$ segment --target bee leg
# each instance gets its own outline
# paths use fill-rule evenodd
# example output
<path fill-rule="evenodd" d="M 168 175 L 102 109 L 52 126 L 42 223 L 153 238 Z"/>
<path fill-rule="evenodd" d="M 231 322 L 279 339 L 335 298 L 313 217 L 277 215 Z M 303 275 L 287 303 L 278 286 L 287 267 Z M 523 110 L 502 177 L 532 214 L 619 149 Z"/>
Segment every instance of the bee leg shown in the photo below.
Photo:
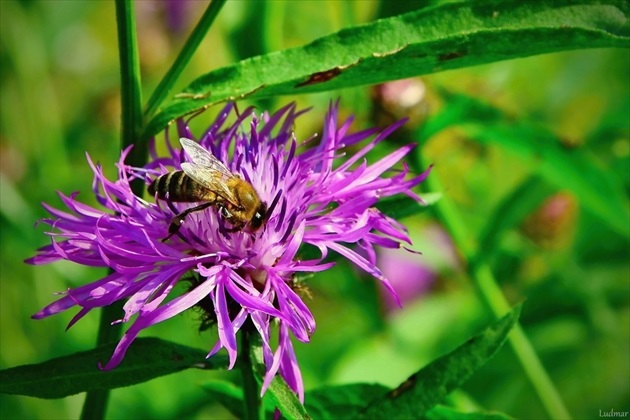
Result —
<path fill-rule="evenodd" d="M 183 223 L 184 219 L 181 215 L 181 214 L 174 217 L 169 225 L 168 230 L 169 234 L 161 241 L 164 242 L 168 240 L 168 239 L 178 232 L 180 228 Z"/>
<path fill-rule="evenodd" d="M 227 220 L 229 221 L 232 219 L 232 215 L 227 208 L 228 207 L 222 206 L 220 206 L 220 210 L 219 211 L 222 216 Z"/>
<path fill-rule="evenodd" d="M 236 222 L 232 214 L 226 206 L 220 206 L 219 208 L 219 212 L 222 217 L 226 220 L 230 222 L 233 226 L 231 229 L 225 229 L 223 226 L 223 231 L 226 233 L 231 233 L 239 231 L 244 227 L 244 224 Z"/>
<path fill-rule="evenodd" d="M 230 233 L 237 232 L 242 230 L 244 226 L 244 224 L 234 224 L 232 228 L 230 229 L 226 229 L 225 232 Z"/>
<path fill-rule="evenodd" d="M 226 207 L 222 205 L 217 206 L 219 218 L 219 231 L 225 238 L 229 238 L 228 237 L 229 230 L 225 227 L 225 221 L 231 221 L 232 216 L 231 214 Z"/>
<path fill-rule="evenodd" d="M 184 221 L 186 216 L 192 212 L 199 211 L 211 206 L 214 203 L 210 202 L 207 202 L 202 204 L 185 210 L 174 217 L 172 219 L 168 229 L 169 235 L 161 241 L 164 242 L 172 236 L 177 233 Z"/>

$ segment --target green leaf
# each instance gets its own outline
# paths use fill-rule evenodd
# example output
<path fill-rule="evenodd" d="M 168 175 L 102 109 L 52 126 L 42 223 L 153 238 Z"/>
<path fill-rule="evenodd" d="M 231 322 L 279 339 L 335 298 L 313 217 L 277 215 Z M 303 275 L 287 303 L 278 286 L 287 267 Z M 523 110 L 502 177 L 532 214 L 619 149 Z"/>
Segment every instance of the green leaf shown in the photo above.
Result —
<path fill-rule="evenodd" d="M 310 419 L 311 417 L 298 399 L 294 392 L 291 390 L 282 377 L 276 376 L 272 381 L 267 391 L 268 394 L 275 406 L 280 410 L 284 417 L 292 419 Z M 261 379 L 260 383 L 262 383 L 262 375 Z"/>
<path fill-rule="evenodd" d="M 225 357 L 214 356 L 210 359 L 206 359 L 207 351 L 193 348 L 154 338 L 138 338 L 128 350 L 122 363 L 115 369 L 108 371 L 99 370 L 98 363 L 108 360 L 115 347 L 115 343 L 102 346 L 95 349 L 53 359 L 39 364 L 18 366 L 0 371 L 0 392 L 44 398 L 61 398 L 82 392 L 111 389 L 140 383 L 188 368 L 223 369 L 228 365 Z"/>
<path fill-rule="evenodd" d="M 479 263 L 487 260 L 495 249 L 501 234 L 519 224 L 546 198 L 555 191 L 550 185 L 536 175 L 532 175 L 523 182 L 513 191 L 502 200 L 488 219 L 486 226 L 479 239 L 479 248 L 475 257 L 475 262 Z"/>
<path fill-rule="evenodd" d="M 410 197 L 403 196 L 381 200 L 374 206 L 386 216 L 399 220 L 403 218 L 422 213 L 428 210 L 431 205 L 438 201 L 441 197 L 441 193 L 429 193 L 421 195 L 424 203 L 424 204 L 419 203 Z"/>
<path fill-rule="evenodd" d="M 462 94 L 451 92 L 443 88 L 437 87 L 437 91 L 444 100 L 445 105 L 441 111 L 433 115 L 420 127 L 416 136 L 420 144 L 424 144 L 428 139 L 446 128 L 456 125 L 479 121 L 487 123 L 505 120 L 509 118 L 506 114 L 499 109 L 469 96 Z"/>
<path fill-rule="evenodd" d="M 366 401 L 377 399 L 389 391 L 388 387 L 378 384 L 366 384 L 362 383 L 325 387 L 307 392 L 305 398 L 305 407 L 313 418 L 325 420 L 350 419 L 356 418 L 358 411 L 365 406 Z M 501 420 L 511 418 L 503 413 L 495 412 L 463 412 L 451 407 L 437 404 L 426 412 L 423 417 L 430 419 L 484 419 Z"/>
<path fill-rule="evenodd" d="M 466 131 L 475 139 L 481 142 L 496 143 L 523 159 L 550 182 L 561 188 L 569 190 L 575 194 L 582 204 L 617 232 L 627 237 L 630 236 L 628 221 L 630 217 L 630 210 L 627 204 L 623 185 L 609 172 L 603 167 L 597 165 L 591 157 L 581 150 L 568 150 L 562 147 L 558 139 L 547 131 L 524 123 L 520 124 L 502 122 L 491 125 L 481 124 L 466 127 Z"/>
<path fill-rule="evenodd" d="M 477 419 L 482 420 L 486 419 L 489 420 L 506 420 L 512 418 L 505 414 L 497 412 L 462 412 L 453 408 L 441 405 L 437 405 L 426 412 L 424 417 L 431 420 L 439 420 L 443 419 L 447 420 L 451 419 L 456 420 L 468 420 L 466 419 L 475 420 Z"/>
<path fill-rule="evenodd" d="M 207 382 L 202 385 L 202 389 L 209 394 L 211 398 L 223 405 L 227 409 L 237 418 L 243 418 L 243 389 L 232 383 L 227 381 L 216 380 Z"/>
<path fill-rule="evenodd" d="M 425 140 L 430 136 L 451 125 L 460 125 L 472 139 L 480 142 L 497 144 L 524 160 L 551 184 L 574 193 L 582 204 L 617 232 L 627 237 L 630 236 L 629 224 L 630 214 L 623 185 L 612 173 L 599 165 L 583 150 L 565 148 L 557 137 L 546 129 L 526 120 L 516 121 L 510 116 L 498 109 L 473 98 L 464 95 L 442 92 L 448 104 L 441 113 L 432 118 L 418 134 L 419 138 Z"/>
<path fill-rule="evenodd" d="M 209 394 L 211 400 L 221 404 L 233 414 L 237 418 L 244 419 L 244 393 L 241 387 L 231 382 L 220 380 L 203 383 L 202 389 Z M 277 405 L 276 400 L 272 398 L 263 398 L 263 407 L 265 418 L 272 418 Z M 285 413 L 284 418 L 288 417 Z"/>
<path fill-rule="evenodd" d="M 268 389 L 266 395 L 268 395 L 273 403 L 281 412 L 285 418 L 296 419 L 310 419 L 311 417 L 308 413 L 295 394 L 286 383 L 283 378 L 279 376 L 275 376 Z M 259 376 L 261 385 L 263 376 Z"/>
<path fill-rule="evenodd" d="M 310 419 L 311 417 L 308 413 L 295 394 L 289 387 L 281 376 L 276 375 L 271 382 L 264 396 L 270 398 L 273 405 L 279 409 L 285 418 L 296 419 Z M 258 346 L 253 348 L 252 361 L 255 367 L 254 372 L 258 383 L 262 385 L 266 370 L 265 366 L 261 361 L 263 360 L 262 347 Z"/>
<path fill-rule="evenodd" d="M 347 385 L 331 386 L 307 392 L 305 398 L 305 405 L 309 413 L 316 419 L 337 419 L 352 418 L 356 417 L 356 412 L 365 406 L 366 401 L 369 401 L 381 396 L 390 390 L 386 387 L 379 384 L 351 384 Z"/>
<path fill-rule="evenodd" d="M 448 3 L 342 30 L 318 39 L 306 45 L 251 58 L 206 74 L 195 80 L 156 115 L 145 130 L 144 137 L 148 138 L 162 130 L 172 120 L 205 107 L 230 100 L 310 93 L 377 83 L 457 68 L 557 51 L 583 48 L 628 47 L 627 20 L 627 3 L 622 0 L 610 0 L 596 3 L 586 0 L 558 0 L 551 2 L 523 2 L 519 0 L 497 0 L 492 1 L 461 3 Z"/>
<path fill-rule="evenodd" d="M 420 418 L 435 405 L 443 401 L 448 394 L 463 384 L 470 376 L 484 365 L 501 347 L 506 340 L 510 330 L 517 321 L 522 307 L 518 305 L 504 317 L 494 323 L 480 334 L 470 339 L 464 344 L 450 353 L 439 358 L 411 376 L 397 388 L 383 396 L 374 400 L 357 414 L 365 418 Z"/>

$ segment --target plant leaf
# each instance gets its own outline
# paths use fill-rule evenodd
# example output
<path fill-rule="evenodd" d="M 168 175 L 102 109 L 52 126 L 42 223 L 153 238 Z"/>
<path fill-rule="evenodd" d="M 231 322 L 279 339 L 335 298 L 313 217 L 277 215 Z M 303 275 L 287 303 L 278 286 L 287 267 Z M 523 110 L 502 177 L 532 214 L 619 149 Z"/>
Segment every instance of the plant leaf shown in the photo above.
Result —
<path fill-rule="evenodd" d="M 432 420 L 450 419 L 457 420 L 468 420 L 466 419 L 475 420 L 475 419 L 482 420 L 506 420 L 511 418 L 511 417 L 499 412 L 463 412 L 447 406 L 440 405 L 438 404 L 425 413 L 425 418 Z"/>
<path fill-rule="evenodd" d="M 385 215 L 397 220 L 414 215 L 422 213 L 428 210 L 431 205 L 438 201 L 441 197 L 441 193 L 427 193 L 422 195 L 424 205 L 411 198 L 406 196 L 391 198 L 381 200 L 374 206 Z"/>
<path fill-rule="evenodd" d="M 372 401 L 362 410 L 355 414 L 364 418 L 417 418 L 422 417 L 433 407 L 444 400 L 447 395 L 466 381 L 469 377 L 486 363 L 501 347 L 506 340 L 509 332 L 517 321 L 520 314 L 521 305 L 518 305 L 510 312 L 487 328 L 480 334 L 470 339 L 464 344 L 448 354 L 441 357 L 411 376 L 396 389 Z"/>
<path fill-rule="evenodd" d="M 568 189 L 577 196 L 581 203 L 617 232 L 627 237 L 630 236 L 629 224 L 630 212 L 627 205 L 623 186 L 612 174 L 596 164 L 583 150 L 567 150 L 562 147 L 556 137 L 544 130 L 524 124 L 502 122 L 492 125 L 482 124 L 466 127 L 466 131 L 475 139 L 481 142 L 496 143 L 529 162 L 533 168 L 550 182 L 561 188 Z"/>
<path fill-rule="evenodd" d="M 587 153 L 580 149 L 566 149 L 556 136 L 544 128 L 527 121 L 516 121 L 499 109 L 468 96 L 442 91 L 448 105 L 419 131 L 418 136 L 423 141 L 443 129 L 451 125 L 460 125 L 472 139 L 484 143 L 494 143 L 522 159 L 528 161 L 531 167 L 551 184 L 574 193 L 582 204 L 617 232 L 626 237 L 630 236 L 629 224 L 630 214 L 623 186 L 619 180 L 609 171 L 595 163 Z"/>
<path fill-rule="evenodd" d="M 305 400 L 305 406 L 313 418 L 320 419 L 335 419 L 352 418 L 356 417 L 356 412 L 365 406 L 366 401 L 369 401 L 381 396 L 390 390 L 381 384 L 349 384 L 343 385 L 326 387 L 311 391 L 306 393 Z"/>
<path fill-rule="evenodd" d="M 528 214 L 529 214 L 550 195 L 555 191 L 551 186 L 537 175 L 531 175 L 508 195 L 503 198 L 490 217 L 488 217 L 488 221 L 479 239 L 479 246 L 475 259 L 475 263 L 479 264 L 483 261 L 487 261 L 497 247 L 497 243 L 500 239 L 501 234 L 522 222 Z"/>
<path fill-rule="evenodd" d="M 265 397 L 269 396 L 273 403 L 273 405 L 279 409 L 284 417 L 293 419 L 310 419 L 311 417 L 308 413 L 295 394 L 289 387 L 280 375 L 276 375 L 271 382 L 265 394 Z M 254 373 L 259 384 L 262 385 L 266 370 L 264 364 L 260 362 L 263 358 L 262 347 L 259 346 L 254 348 L 251 358 L 254 365 Z M 268 403 L 263 405 L 268 408 Z"/>
<path fill-rule="evenodd" d="M 518 0 L 497 0 L 493 1 L 443 4 L 345 29 L 318 39 L 306 45 L 251 58 L 213 71 L 198 78 L 166 105 L 150 122 L 144 133 L 146 139 L 165 128 L 170 121 L 205 107 L 231 100 L 318 92 L 382 82 L 452 69 L 551 52 L 583 48 L 628 47 L 627 20 L 627 3 L 622 0 L 605 0 L 596 4 L 586 0 L 558 0 L 551 2 L 522 2 Z"/>
<path fill-rule="evenodd" d="M 221 404 L 237 418 L 243 418 L 243 389 L 230 382 L 221 380 L 216 380 L 207 382 L 202 385 L 202 389 L 210 395 L 213 399 Z"/>
<path fill-rule="evenodd" d="M 127 352 L 123 361 L 117 368 L 110 371 L 99 371 L 98 363 L 109 358 L 114 350 L 116 343 L 101 346 L 95 349 L 57 358 L 38 364 L 18 366 L 0 371 L 0 392 L 50 399 L 61 398 L 81 392 L 110 389 L 137 384 L 162 376 L 193 367 L 207 369 L 224 369 L 227 365 L 226 357 L 214 356 L 210 359 L 206 359 L 207 351 L 189 347 L 155 338 L 138 338 Z"/>

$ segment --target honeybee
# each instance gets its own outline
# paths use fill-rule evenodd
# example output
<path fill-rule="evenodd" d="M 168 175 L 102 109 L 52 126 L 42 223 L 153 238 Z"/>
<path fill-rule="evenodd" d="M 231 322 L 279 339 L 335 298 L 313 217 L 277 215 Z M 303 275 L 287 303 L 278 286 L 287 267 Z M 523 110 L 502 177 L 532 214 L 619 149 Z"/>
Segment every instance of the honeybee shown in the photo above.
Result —
<path fill-rule="evenodd" d="M 247 225 L 254 231 L 258 230 L 266 221 L 267 207 L 251 184 L 234 174 L 221 162 L 207 150 L 194 141 L 181 137 L 180 142 L 192 162 L 185 162 L 181 164 L 181 170 L 168 173 L 158 177 L 148 186 L 148 192 L 157 198 L 174 202 L 204 202 L 199 205 L 185 210 L 174 217 L 169 226 L 169 234 L 165 240 L 177 232 L 188 214 L 204 209 L 212 205 L 216 206 L 221 216 L 233 225 L 232 231 L 242 230 Z"/>

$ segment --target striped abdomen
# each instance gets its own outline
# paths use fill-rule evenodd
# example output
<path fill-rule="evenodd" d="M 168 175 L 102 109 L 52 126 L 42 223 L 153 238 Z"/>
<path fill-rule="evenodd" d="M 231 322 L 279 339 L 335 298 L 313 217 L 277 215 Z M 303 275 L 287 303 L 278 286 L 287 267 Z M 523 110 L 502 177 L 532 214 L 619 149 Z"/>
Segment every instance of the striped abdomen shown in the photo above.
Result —
<path fill-rule="evenodd" d="M 206 201 L 215 202 L 221 199 L 217 194 L 196 182 L 182 171 L 175 171 L 160 176 L 153 181 L 148 188 L 148 192 L 153 196 L 157 194 L 157 198 L 178 202 L 193 202 Z"/>

